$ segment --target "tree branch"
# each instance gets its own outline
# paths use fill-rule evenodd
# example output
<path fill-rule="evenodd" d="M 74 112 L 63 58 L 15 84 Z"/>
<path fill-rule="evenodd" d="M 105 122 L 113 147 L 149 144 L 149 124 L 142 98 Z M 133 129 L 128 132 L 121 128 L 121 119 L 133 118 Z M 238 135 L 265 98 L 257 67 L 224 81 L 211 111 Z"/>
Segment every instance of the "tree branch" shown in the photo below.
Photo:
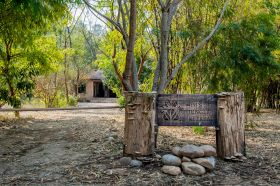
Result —
<path fill-rule="evenodd" d="M 127 28 L 126 18 L 125 18 L 126 16 L 124 12 L 124 10 L 122 4 L 122 0 L 118 0 L 119 8 L 121 16 L 122 22 L 123 33 L 124 33 L 123 35 L 127 45 L 128 45 L 128 41 Z"/>
<path fill-rule="evenodd" d="M 105 15 L 101 13 L 92 6 L 87 0 L 83 0 L 83 1 L 90 9 L 91 10 L 93 11 L 98 15 L 105 19 L 113 25 L 117 30 L 123 34 L 123 30 L 119 23 L 116 22 L 110 18 Z M 96 17 L 101 20 L 97 15 Z"/>
<path fill-rule="evenodd" d="M 114 44 L 112 58 L 112 64 L 114 68 L 114 70 L 116 74 L 122 85 L 123 88 L 123 78 L 119 70 L 118 66 L 116 62 L 116 58 L 115 60 L 116 56 L 116 44 Z"/>
<path fill-rule="evenodd" d="M 164 8 L 164 4 L 163 4 L 162 0 L 157 0 L 161 8 Z"/>
<path fill-rule="evenodd" d="M 219 17 L 214 27 L 207 37 L 205 38 L 200 42 L 199 42 L 193 50 L 185 56 L 183 58 L 175 67 L 172 71 L 171 75 L 170 76 L 166 82 L 164 88 L 169 84 L 176 75 L 178 71 L 185 62 L 192 57 L 211 39 L 218 29 L 222 21 L 222 19 L 224 15 L 226 9 L 230 1 L 231 0 L 227 0 L 222 9 Z"/>
<path fill-rule="evenodd" d="M 167 22 L 169 28 L 171 25 L 172 20 L 177 10 L 178 6 L 181 1 L 182 0 L 174 0 L 170 5 L 170 11 L 168 17 L 168 19 Z"/>

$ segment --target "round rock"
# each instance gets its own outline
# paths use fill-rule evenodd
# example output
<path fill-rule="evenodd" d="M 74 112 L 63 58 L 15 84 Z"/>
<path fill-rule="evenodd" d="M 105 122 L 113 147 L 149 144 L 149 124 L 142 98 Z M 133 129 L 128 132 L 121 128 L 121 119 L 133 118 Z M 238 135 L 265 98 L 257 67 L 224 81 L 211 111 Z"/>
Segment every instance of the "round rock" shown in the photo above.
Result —
<path fill-rule="evenodd" d="M 123 157 L 119 159 L 119 161 L 122 166 L 126 166 L 130 165 L 131 161 L 132 161 L 131 157 Z"/>
<path fill-rule="evenodd" d="M 167 154 L 162 157 L 162 161 L 164 165 L 176 166 L 180 166 L 181 162 L 181 159 L 178 157 L 171 154 Z"/>
<path fill-rule="evenodd" d="M 141 167 L 142 166 L 142 162 L 138 160 L 131 160 L 130 165 L 130 166 L 135 167 Z"/>
<path fill-rule="evenodd" d="M 205 168 L 202 166 L 192 162 L 183 162 L 182 165 L 183 172 L 190 175 L 195 175 L 197 176 L 205 174 L 206 172 Z"/>
<path fill-rule="evenodd" d="M 200 147 L 193 145 L 185 145 L 185 146 L 181 148 L 180 153 L 183 156 L 191 158 L 197 158 L 202 157 L 204 156 L 204 152 Z"/>
<path fill-rule="evenodd" d="M 216 163 L 216 159 L 213 157 L 203 157 L 205 158 L 200 158 L 192 159 L 192 161 L 210 170 L 213 170 L 215 167 Z"/>
<path fill-rule="evenodd" d="M 176 176 L 177 175 L 181 174 L 181 170 L 180 167 L 174 166 L 172 166 L 164 165 L 161 170 L 163 170 L 161 171 L 167 174 Z"/>
<path fill-rule="evenodd" d="M 203 145 L 199 147 L 204 151 L 204 156 L 208 157 L 209 156 L 216 156 L 216 150 L 213 146 L 209 145 Z"/>
<path fill-rule="evenodd" d="M 175 146 L 177 147 L 173 147 L 172 150 L 171 150 L 173 154 L 179 157 L 180 157 L 180 153 L 181 147 Z"/>

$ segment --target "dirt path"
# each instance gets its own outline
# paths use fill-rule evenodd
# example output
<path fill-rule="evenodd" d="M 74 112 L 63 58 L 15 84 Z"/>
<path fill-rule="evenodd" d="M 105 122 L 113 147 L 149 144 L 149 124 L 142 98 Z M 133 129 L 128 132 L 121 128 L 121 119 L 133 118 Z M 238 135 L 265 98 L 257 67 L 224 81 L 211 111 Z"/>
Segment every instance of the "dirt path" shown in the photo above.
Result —
<path fill-rule="evenodd" d="M 0 114 L 0 185 L 24 185 L 28 184 L 35 185 L 88 185 L 96 184 L 115 185 L 187 185 L 280 185 L 280 116 L 271 112 L 262 113 L 259 117 L 249 116 L 257 127 L 246 132 L 247 149 L 248 161 L 237 163 L 218 161 L 215 171 L 199 177 L 183 175 L 175 177 L 165 175 L 160 171 L 161 163 L 157 161 L 147 163 L 140 169 L 136 168 L 122 167 L 118 164 L 118 160 L 122 155 L 122 144 L 124 112 L 117 109 L 112 110 L 72 111 L 22 113 L 23 120 L 11 120 L 9 115 Z M 195 135 L 190 127 L 161 127 L 157 153 L 161 154 L 169 150 L 173 146 L 187 143 L 202 144 L 215 144 L 214 130 L 211 130 L 204 135 Z"/>

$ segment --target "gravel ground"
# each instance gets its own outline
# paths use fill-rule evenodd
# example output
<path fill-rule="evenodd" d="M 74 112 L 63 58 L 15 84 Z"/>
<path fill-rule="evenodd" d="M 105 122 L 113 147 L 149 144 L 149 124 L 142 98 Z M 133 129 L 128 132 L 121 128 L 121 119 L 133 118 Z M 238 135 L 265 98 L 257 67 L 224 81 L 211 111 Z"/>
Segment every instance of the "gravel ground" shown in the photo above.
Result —
<path fill-rule="evenodd" d="M 262 112 L 259 116 L 250 114 L 248 116 L 249 130 L 246 131 L 247 153 L 247 161 L 236 163 L 219 160 L 215 170 L 199 177 L 184 175 L 174 177 L 164 174 L 160 171 L 161 163 L 158 159 L 144 163 L 143 167 L 139 168 L 123 167 L 117 162 L 122 155 L 122 145 L 124 121 L 124 111 L 118 109 L 104 110 L 59 111 L 45 112 L 27 112 L 21 113 L 21 120 L 14 119 L 12 113 L 8 114 L 0 113 L 0 185 L 91 185 L 95 184 L 100 185 L 245 185 L 280 185 L 280 116 L 271 111 Z M 157 154 L 161 155 L 169 151 L 171 147 L 188 143 L 200 145 L 205 144 L 215 145 L 215 131 L 211 129 L 203 135 L 195 135 L 190 127 L 161 127 L 159 136 Z"/>

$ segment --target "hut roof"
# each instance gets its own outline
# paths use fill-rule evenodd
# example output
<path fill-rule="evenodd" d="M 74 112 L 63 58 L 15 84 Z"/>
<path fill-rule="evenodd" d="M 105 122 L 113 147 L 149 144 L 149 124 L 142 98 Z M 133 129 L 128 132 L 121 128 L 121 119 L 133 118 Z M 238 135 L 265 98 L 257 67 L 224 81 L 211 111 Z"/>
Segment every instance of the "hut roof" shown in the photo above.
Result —
<path fill-rule="evenodd" d="M 95 80 L 104 80 L 104 78 L 103 71 L 101 70 L 94 70 L 90 72 L 88 76 L 88 79 Z"/>

